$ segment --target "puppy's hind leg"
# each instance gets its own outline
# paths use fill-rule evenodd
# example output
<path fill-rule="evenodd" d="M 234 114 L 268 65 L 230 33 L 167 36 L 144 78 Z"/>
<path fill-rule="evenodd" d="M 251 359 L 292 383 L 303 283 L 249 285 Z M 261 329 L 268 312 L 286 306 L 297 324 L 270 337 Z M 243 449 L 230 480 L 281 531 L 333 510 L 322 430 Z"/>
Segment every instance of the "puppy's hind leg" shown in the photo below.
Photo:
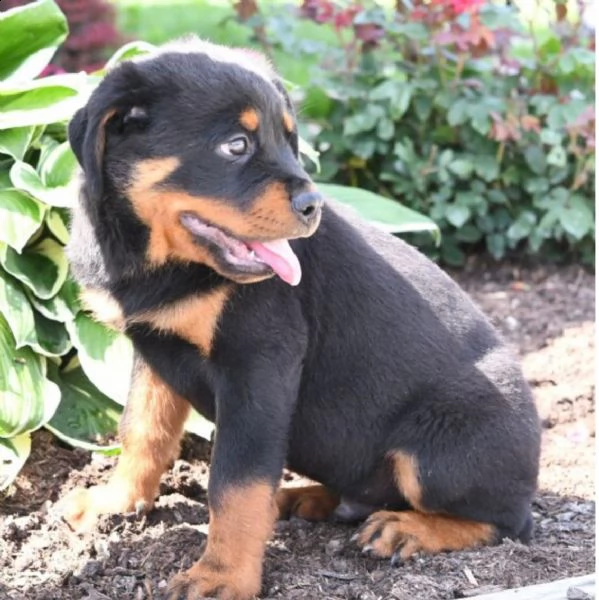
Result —
<path fill-rule="evenodd" d="M 158 493 L 160 477 L 177 455 L 184 424 L 190 410 L 190 404 L 178 395 L 141 360 L 136 360 L 130 393 L 120 426 L 120 436 L 122 444 L 122 452 L 115 470 L 107 484 L 92 487 L 75 489 L 62 500 L 59 508 L 62 516 L 75 531 L 91 530 L 100 514 L 149 511 Z"/>
<path fill-rule="evenodd" d="M 474 485 L 469 489 L 465 487 L 462 495 L 455 497 L 455 489 L 447 474 L 431 475 L 429 469 L 424 477 L 415 456 L 399 451 L 393 454 L 396 480 L 399 489 L 411 506 L 411 510 L 401 511 L 380 510 L 372 514 L 353 538 L 364 551 L 379 557 L 391 557 L 393 563 L 405 560 L 419 552 L 434 554 L 445 551 L 456 551 L 499 542 L 504 536 L 523 539 L 530 533 L 529 505 L 515 494 L 511 504 L 507 488 L 505 498 L 493 503 L 487 494 L 479 492 Z"/>
<path fill-rule="evenodd" d="M 291 517 L 298 517 L 310 521 L 322 521 L 330 518 L 339 504 L 339 496 L 330 491 L 322 485 L 312 485 L 300 487 L 285 487 L 278 490 L 275 498 L 279 514 L 279 519 L 287 519 Z"/>

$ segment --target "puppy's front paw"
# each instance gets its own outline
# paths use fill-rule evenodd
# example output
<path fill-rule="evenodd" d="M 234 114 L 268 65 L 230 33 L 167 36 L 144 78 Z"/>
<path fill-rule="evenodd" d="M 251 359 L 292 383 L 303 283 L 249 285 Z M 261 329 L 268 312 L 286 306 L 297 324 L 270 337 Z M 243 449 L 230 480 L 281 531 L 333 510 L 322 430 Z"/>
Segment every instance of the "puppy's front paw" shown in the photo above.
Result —
<path fill-rule="evenodd" d="M 93 529 L 100 515 L 106 514 L 123 513 L 135 511 L 139 513 L 146 512 L 152 508 L 154 497 L 137 493 L 126 486 L 109 483 L 105 485 L 100 485 L 89 488 L 77 488 L 65 496 L 57 505 L 57 512 L 69 525 L 73 530 L 80 533 L 89 531 Z"/>
<path fill-rule="evenodd" d="M 198 600 L 205 597 L 216 598 L 220 600 L 251 600 L 260 592 L 260 581 L 261 577 L 260 568 L 246 567 L 240 564 L 235 567 L 223 565 L 220 561 L 203 558 L 192 566 L 188 571 L 176 575 L 171 581 L 168 588 L 168 600 Z"/>

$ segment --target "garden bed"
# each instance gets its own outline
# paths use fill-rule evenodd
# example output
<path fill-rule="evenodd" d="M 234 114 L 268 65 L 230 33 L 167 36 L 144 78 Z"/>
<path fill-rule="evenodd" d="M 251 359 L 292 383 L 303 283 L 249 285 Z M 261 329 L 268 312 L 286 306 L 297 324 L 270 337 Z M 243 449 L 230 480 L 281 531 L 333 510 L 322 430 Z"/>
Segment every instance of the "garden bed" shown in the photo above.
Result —
<path fill-rule="evenodd" d="M 498 547 L 420 558 L 393 569 L 384 561 L 363 557 L 350 541 L 353 527 L 296 521 L 279 523 L 266 556 L 263 598 L 308 599 L 313 598 L 427 600 L 452 599 L 591 573 L 595 566 L 594 453 L 594 277 L 578 267 L 488 265 L 476 260 L 455 277 L 473 295 L 521 355 L 527 377 L 532 384 L 545 426 L 540 490 L 534 506 L 535 532 L 530 547 L 507 541 Z M 115 459 L 94 456 L 59 446 L 48 433 L 38 432 L 34 437 L 32 457 L 15 484 L 13 493 L 0 507 L 0 598 L 15 600 L 104 600 L 109 599 L 160 600 L 169 577 L 199 558 L 207 529 L 206 485 L 208 444 L 186 440 L 183 457 L 163 480 L 162 495 L 155 510 L 142 520 L 120 516 L 104 517 L 94 535 L 76 536 L 53 515 L 54 502 L 70 488 L 105 480 Z"/>

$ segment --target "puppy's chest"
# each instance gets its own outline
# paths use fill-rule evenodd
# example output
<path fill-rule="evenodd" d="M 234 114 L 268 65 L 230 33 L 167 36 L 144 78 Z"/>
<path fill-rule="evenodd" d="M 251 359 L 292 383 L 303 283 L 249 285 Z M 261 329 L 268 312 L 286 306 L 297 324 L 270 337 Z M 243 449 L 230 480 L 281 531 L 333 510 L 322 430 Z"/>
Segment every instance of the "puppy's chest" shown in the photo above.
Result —
<path fill-rule="evenodd" d="M 97 320 L 114 329 L 125 332 L 127 328 L 137 324 L 148 326 L 158 333 L 173 335 L 195 346 L 203 357 L 209 357 L 221 317 L 232 292 L 230 286 L 223 286 L 195 295 L 190 295 L 181 299 L 130 314 L 126 314 L 115 297 L 105 290 L 89 289 L 82 292 L 81 298 L 84 306 L 92 312 Z"/>

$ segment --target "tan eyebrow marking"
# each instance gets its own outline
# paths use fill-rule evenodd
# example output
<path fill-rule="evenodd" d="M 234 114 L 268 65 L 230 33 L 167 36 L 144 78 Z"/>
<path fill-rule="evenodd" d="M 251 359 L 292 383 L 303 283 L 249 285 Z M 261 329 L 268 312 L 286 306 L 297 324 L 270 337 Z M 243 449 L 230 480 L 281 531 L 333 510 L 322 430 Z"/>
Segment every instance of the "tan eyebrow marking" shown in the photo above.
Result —
<path fill-rule="evenodd" d="M 241 113 L 240 118 L 240 123 L 248 130 L 253 132 L 257 130 L 260 123 L 260 119 L 257 111 L 253 108 L 248 108 Z"/>

